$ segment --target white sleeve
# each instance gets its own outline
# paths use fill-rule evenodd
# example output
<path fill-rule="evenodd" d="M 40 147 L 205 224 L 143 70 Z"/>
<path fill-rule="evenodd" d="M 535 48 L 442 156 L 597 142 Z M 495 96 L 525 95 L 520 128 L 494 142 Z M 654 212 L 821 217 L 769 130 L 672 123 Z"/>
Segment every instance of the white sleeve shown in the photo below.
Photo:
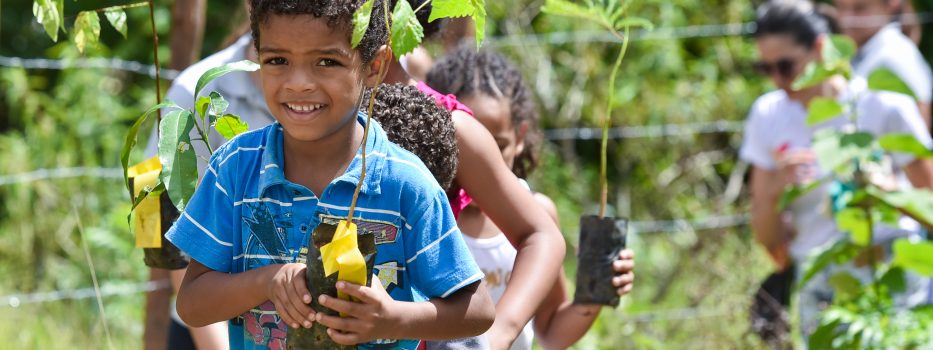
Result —
<path fill-rule="evenodd" d="M 759 103 L 755 103 L 753 106 L 745 125 L 743 139 L 739 154 L 740 159 L 750 164 L 764 169 L 773 170 L 776 166 L 775 162 L 772 156 L 767 140 L 766 126 L 764 125 L 764 120 Z"/>
<path fill-rule="evenodd" d="M 888 107 L 885 111 L 885 118 L 884 133 L 889 134 L 907 134 L 913 136 L 929 149 L 933 145 L 933 141 L 924 121 L 921 117 L 918 108 L 912 99 L 904 95 L 889 93 L 881 93 L 880 97 L 888 100 Z M 907 154 L 897 153 L 892 155 L 895 167 L 902 168 L 914 160 L 915 156 Z"/>

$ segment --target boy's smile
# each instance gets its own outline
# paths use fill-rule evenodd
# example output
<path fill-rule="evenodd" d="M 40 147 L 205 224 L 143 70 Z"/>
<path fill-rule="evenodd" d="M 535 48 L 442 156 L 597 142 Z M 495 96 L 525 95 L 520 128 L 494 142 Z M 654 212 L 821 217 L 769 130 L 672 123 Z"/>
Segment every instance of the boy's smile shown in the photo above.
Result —
<path fill-rule="evenodd" d="M 329 26 L 327 19 L 306 15 L 272 15 L 261 24 L 258 55 L 261 65 L 260 73 L 263 91 L 270 110 L 285 131 L 286 143 L 324 141 L 339 132 L 349 130 L 345 127 L 354 121 L 367 70 L 358 52 L 350 47 L 348 29 Z"/>

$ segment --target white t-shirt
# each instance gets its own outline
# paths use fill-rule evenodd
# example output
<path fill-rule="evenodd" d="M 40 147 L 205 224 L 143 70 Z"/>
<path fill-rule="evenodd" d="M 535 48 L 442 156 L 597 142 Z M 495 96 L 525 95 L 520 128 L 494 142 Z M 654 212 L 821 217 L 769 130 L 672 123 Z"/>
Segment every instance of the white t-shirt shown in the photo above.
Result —
<path fill-rule="evenodd" d="M 814 127 L 806 126 L 807 112 L 803 105 L 790 99 L 782 89 L 762 95 L 753 105 L 746 124 L 744 138 L 740 153 L 741 159 L 757 167 L 767 170 L 776 170 L 775 152 L 785 144 L 789 150 L 809 148 L 815 131 L 824 128 L 838 128 L 846 124 L 846 118 L 841 116 Z M 859 129 L 877 135 L 894 133 L 911 134 L 929 148 L 933 143 L 920 116 L 915 102 L 907 96 L 893 93 L 867 91 L 866 82 L 861 79 L 854 79 L 845 95 L 865 93 L 856 106 L 859 116 L 857 123 Z M 812 249 L 838 238 L 841 234 L 837 229 L 828 205 L 828 185 L 824 185 L 798 199 L 789 206 L 797 234 L 790 246 L 790 254 L 796 261 L 803 261 Z M 899 229 L 878 226 L 874 241 L 881 242 L 918 231 L 919 224 L 903 217 Z M 914 160 L 912 156 L 904 154 L 891 154 L 894 170 L 900 188 L 909 188 L 909 184 L 901 169 Z M 817 169 L 818 177 L 826 173 L 823 169 Z"/>
<path fill-rule="evenodd" d="M 274 122 L 274 118 L 269 111 L 262 92 L 247 72 L 233 72 L 220 77 L 204 87 L 201 92 L 201 96 L 209 95 L 213 91 L 217 91 L 230 103 L 226 112 L 238 115 L 253 130 L 261 128 Z M 183 108 L 193 109 L 194 101 L 193 95 L 198 80 L 207 70 L 227 64 L 247 59 L 247 50 L 252 50 L 251 33 L 246 33 L 230 46 L 200 61 L 184 70 L 173 82 L 164 99 L 174 102 Z M 157 155 L 158 143 L 154 129 L 146 148 L 146 155 Z M 211 148 L 216 149 L 227 141 L 212 128 L 209 137 L 211 141 Z M 207 150 L 201 141 L 191 142 L 197 153 L 207 158 Z M 199 174 L 203 176 L 207 164 L 199 156 L 198 161 Z M 191 138 L 199 138 L 197 130 L 193 128 Z"/>
<path fill-rule="evenodd" d="M 463 238 L 472 255 L 485 275 L 486 286 L 489 293 L 494 302 L 498 303 L 505 291 L 509 279 L 511 275 L 517 254 L 517 250 L 511 245 L 504 234 L 500 233 L 498 235 L 488 238 L 474 238 L 464 234 Z M 531 321 L 523 329 L 513 344 L 510 350 L 530 350 L 534 336 Z"/>
<path fill-rule="evenodd" d="M 897 23 L 892 23 L 882 28 L 867 42 L 861 47 L 856 55 L 852 60 L 854 75 L 867 79 L 872 72 L 880 68 L 887 68 L 893 72 L 910 87 L 921 102 L 929 103 L 933 94 L 933 74 L 930 67 L 914 43 L 902 33 Z"/>

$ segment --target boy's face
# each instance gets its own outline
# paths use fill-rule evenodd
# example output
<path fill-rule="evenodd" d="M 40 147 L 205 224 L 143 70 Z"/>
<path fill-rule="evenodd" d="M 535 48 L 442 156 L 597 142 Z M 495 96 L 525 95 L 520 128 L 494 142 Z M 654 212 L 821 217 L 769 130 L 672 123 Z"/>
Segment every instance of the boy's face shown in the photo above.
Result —
<path fill-rule="evenodd" d="M 327 23 L 327 19 L 306 15 L 271 15 L 260 26 L 259 60 L 261 65 L 260 73 L 263 92 L 271 113 L 283 126 L 286 136 L 299 141 L 317 141 L 333 134 L 354 120 L 360 94 L 364 84 L 372 85 L 374 74 L 370 74 L 370 65 L 364 65 L 358 52 L 350 47 L 348 30 L 331 28 Z"/>

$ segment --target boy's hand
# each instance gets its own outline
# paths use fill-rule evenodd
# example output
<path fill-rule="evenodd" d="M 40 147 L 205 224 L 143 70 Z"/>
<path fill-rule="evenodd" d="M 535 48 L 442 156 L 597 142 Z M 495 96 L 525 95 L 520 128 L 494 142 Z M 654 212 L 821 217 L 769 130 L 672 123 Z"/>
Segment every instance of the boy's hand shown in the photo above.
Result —
<path fill-rule="evenodd" d="M 306 265 L 298 263 L 283 264 L 276 270 L 266 290 L 266 295 L 275 306 L 277 312 L 284 322 L 292 328 L 297 328 L 301 327 L 310 328 L 315 320 L 315 313 L 308 304 L 313 300 L 307 288 L 306 277 Z"/>
<path fill-rule="evenodd" d="M 318 296 L 320 304 L 331 309 L 347 315 L 345 317 L 329 316 L 318 312 L 316 321 L 328 328 L 327 332 L 334 342 L 344 345 L 353 345 L 377 339 L 383 339 L 394 338 L 389 331 L 398 326 L 398 319 L 392 312 L 396 309 L 391 306 L 397 302 L 391 298 L 382 286 L 380 280 L 374 276 L 371 287 L 362 286 L 342 281 L 336 282 L 338 290 L 359 300 L 359 302 L 342 300 L 337 298 L 325 295 Z"/>
<path fill-rule="evenodd" d="M 613 286 L 617 288 L 617 294 L 620 296 L 624 296 L 632 291 L 634 279 L 634 269 L 635 265 L 634 258 L 634 252 L 628 249 L 624 249 L 619 254 L 618 258 L 613 263 L 613 268 L 617 275 L 612 280 Z"/>

